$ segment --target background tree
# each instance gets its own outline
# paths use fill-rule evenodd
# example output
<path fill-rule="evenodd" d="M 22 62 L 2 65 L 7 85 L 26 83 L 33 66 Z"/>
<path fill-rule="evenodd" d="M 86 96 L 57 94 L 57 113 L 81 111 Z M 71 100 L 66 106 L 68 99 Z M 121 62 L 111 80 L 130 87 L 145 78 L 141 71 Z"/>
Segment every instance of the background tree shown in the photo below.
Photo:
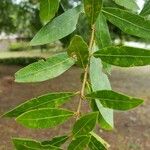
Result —
<path fill-rule="evenodd" d="M 15 23 L 14 21 L 17 14 L 16 11 L 13 10 L 16 10 L 17 6 L 10 0 L 1 0 L 0 3 L 0 15 L 1 13 L 0 22 L 0 32 L 5 32 L 7 34 L 11 33 L 15 33 L 16 29 Z"/>

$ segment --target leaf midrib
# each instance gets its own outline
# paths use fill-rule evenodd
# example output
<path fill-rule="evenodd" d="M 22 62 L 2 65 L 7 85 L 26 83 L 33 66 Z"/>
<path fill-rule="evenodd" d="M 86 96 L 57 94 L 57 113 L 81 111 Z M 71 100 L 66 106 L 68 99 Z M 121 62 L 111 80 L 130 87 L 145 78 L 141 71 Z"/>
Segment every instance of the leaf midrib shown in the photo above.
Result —
<path fill-rule="evenodd" d="M 68 98 L 72 96 L 67 96 L 65 97 L 64 95 L 64 97 L 53 99 L 46 102 L 44 102 L 38 105 L 31 107 L 27 109 L 22 109 L 22 111 L 27 110 L 28 112 L 28 110 L 36 108 L 42 105 L 56 101 L 59 101 L 57 100 Z M 27 101 L 26 105 L 28 103 Z M 37 98 L 36 100 L 38 100 Z M 23 106 L 23 105 L 22 104 L 22 106 Z"/>
<path fill-rule="evenodd" d="M 29 107 L 32 108 L 30 109 L 38 107 L 42 105 L 56 101 L 62 99 L 69 98 L 71 96 L 65 96 L 67 97 L 63 97 L 51 100 L 38 105 L 33 107 Z"/>
<path fill-rule="evenodd" d="M 19 119 L 20 117 L 16 118 L 23 121 L 23 120 L 36 120 L 36 121 L 41 121 L 42 120 L 54 119 L 54 118 L 65 118 L 66 117 L 72 116 L 73 114 L 67 114 L 67 115 L 51 116 L 51 117 L 43 117 L 43 118 L 37 118 L 37 119 L 35 119 L 34 118 L 32 119 L 32 118 L 27 118 L 27 119 Z M 22 117 L 22 116 L 21 117 Z"/>
<path fill-rule="evenodd" d="M 144 56 L 140 56 L 134 55 L 136 56 L 132 55 L 118 55 L 114 54 L 116 55 L 109 54 L 111 55 L 107 54 L 100 54 L 96 53 L 98 54 L 94 54 L 94 56 L 98 56 L 107 57 L 118 57 L 127 58 L 125 57 L 132 58 L 150 58 L 150 56 L 142 55 Z"/>
<path fill-rule="evenodd" d="M 97 100 L 104 101 L 108 101 L 117 102 L 130 103 L 128 102 L 132 103 L 136 103 L 136 102 L 141 100 L 139 99 L 140 100 L 136 99 L 138 100 L 134 99 L 135 100 L 131 99 L 126 100 L 120 99 L 114 99 L 104 98 L 92 97 L 88 97 L 90 98 L 99 99 Z"/>

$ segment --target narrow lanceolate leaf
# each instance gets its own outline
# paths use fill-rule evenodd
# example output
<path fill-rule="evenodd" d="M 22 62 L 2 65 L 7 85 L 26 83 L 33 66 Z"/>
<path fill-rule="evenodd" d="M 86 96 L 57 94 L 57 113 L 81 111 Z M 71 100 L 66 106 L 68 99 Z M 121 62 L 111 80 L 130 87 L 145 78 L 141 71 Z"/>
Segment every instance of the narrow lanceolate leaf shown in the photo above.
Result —
<path fill-rule="evenodd" d="M 40 109 L 32 110 L 25 113 L 16 118 L 16 121 L 26 127 L 31 128 L 40 128 L 38 129 L 47 128 L 51 128 L 63 123 L 67 120 L 74 115 L 74 113 L 70 111 L 61 109 L 47 108 L 42 108 Z"/>
<path fill-rule="evenodd" d="M 97 19 L 96 24 L 96 32 L 95 30 L 96 34 L 96 43 L 100 49 L 101 48 L 107 47 L 111 45 L 112 45 L 112 43 L 108 27 L 105 16 L 101 13 L 100 13 Z"/>
<path fill-rule="evenodd" d="M 106 150 L 110 147 L 109 144 L 96 134 L 93 132 L 89 133 L 91 134 L 91 138 L 88 147 L 89 145 L 90 150 Z"/>
<path fill-rule="evenodd" d="M 88 145 L 90 138 L 89 136 L 83 136 L 79 137 L 75 139 L 69 144 L 68 149 L 69 150 L 82 150 L 86 149 L 86 148 Z"/>
<path fill-rule="evenodd" d="M 150 20 L 147 20 L 139 15 L 131 13 L 131 12 L 124 10 L 116 8 L 103 8 L 103 12 L 106 18 L 113 24 L 122 30 L 123 32 L 133 35 L 143 38 L 150 39 Z"/>
<path fill-rule="evenodd" d="M 94 57 L 99 58 L 101 58 L 101 60 L 107 63 L 117 66 L 126 67 L 141 66 L 150 65 L 150 51 L 145 49 L 129 47 L 125 46 L 111 46 L 113 47 L 108 47 L 100 50 L 94 53 Z"/>
<path fill-rule="evenodd" d="M 137 5 L 136 0 L 114 0 L 115 3 L 128 9 L 136 12 L 139 10 L 139 6 Z"/>
<path fill-rule="evenodd" d="M 40 17 L 42 21 L 42 22 L 46 23 L 50 21 L 55 15 L 58 10 L 59 6 L 59 0 L 40 0 Z"/>
<path fill-rule="evenodd" d="M 78 7 L 69 10 L 65 12 L 61 15 L 56 18 L 44 26 L 35 36 L 32 40 L 31 43 L 31 45 L 41 45 L 53 42 L 62 38 L 68 35 L 73 32 L 76 28 L 76 25 L 78 21 L 79 15 L 82 9 L 82 7 L 80 6 L 76 6 Z"/>
<path fill-rule="evenodd" d="M 74 125 L 73 128 L 72 132 L 73 132 L 74 137 L 82 136 L 83 135 L 87 135 L 88 133 L 92 131 L 95 126 L 97 121 L 98 113 L 96 112 L 92 113 L 90 113 L 84 116 L 83 116 L 78 120 L 77 121 Z"/>
<path fill-rule="evenodd" d="M 94 58 L 92 55 L 90 62 L 90 77 L 92 89 L 94 91 L 107 89 L 107 90 L 109 89 L 110 91 L 111 87 L 111 86 L 108 78 L 106 74 L 104 72 L 103 74 L 103 69 L 101 60 L 97 58 Z M 96 99 L 92 101 L 91 100 L 91 104 L 93 111 L 99 111 L 99 114 L 98 121 L 101 127 L 102 128 L 108 130 L 112 129 L 114 125 L 113 124 L 113 110 L 108 109 L 103 107 L 100 101 Z"/>
<path fill-rule="evenodd" d="M 137 98 L 133 98 L 119 93 L 113 92 L 115 91 L 107 90 L 100 90 L 102 91 L 97 91 L 87 95 L 87 98 L 94 99 L 98 99 L 104 107 L 105 107 L 118 110 L 129 110 L 136 107 L 144 102 L 143 101 L 143 100 Z"/>
<path fill-rule="evenodd" d="M 76 35 L 76 36 L 73 37 L 67 51 L 68 51 L 68 54 L 72 57 L 74 58 L 75 56 L 77 59 L 77 64 L 81 67 L 85 68 L 88 62 L 89 53 L 88 48 L 88 47 L 87 43 L 83 40 L 81 36 Z"/>
<path fill-rule="evenodd" d="M 13 138 L 13 143 L 16 149 L 17 150 L 61 150 L 61 148 L 51 145 L 45 145 L 47 146 L 41 145 L 41 143 L 40 142 L 33 140 L 29 139 L 17 138 Z"/>
<path fill-rule="evenodd" d="M 26 67 L 18 71 L 15 75 L 15 81 L 18 82 L 39 82 L 54 78 L 60 75 L 66 71 L 72 66 L 73 66 L 75 62 L 73 58 L 68 57 L 66 53 L 62 53 L 55 55 L 47 59 L 46 61 L 42 60 L 39 61 L 29 65 Z"/>
<path fill-rule="evenodd" d="M 140 11 L 140 15 L 145 16 L 146 16 L 150 15 L 150 0 L 147 0 L 147 2 L 145 2 L 145 4 L 141 12 Z"/>
<path fill-rule="evenodd" d="M 22 104 L 18 106 L 12 110 L 8 112 L 3 115 L 5 117 L 17 117 L 22 114 L 30 110 L 42 108 L 51 108 L 58 107 L 69 100 L 70 100 L 71 97 L 75 96 L 75 93 L 67 92 L 65 93 L 49 93 L 45 95 L 39 96 L 41 97 L 34 98 L 30 100 L 29 100 Z"/>
<path fill-rule="evenodd" d="M 100 12 L 101 12 L 102 4 L 102 0 L 84 0 L 84 6 L 85 12 L 88 18 L 91 25 L 95 23 Z"/>
<path fill-rule="evenodd" d="M 102 64 L 100 59 L 97 59 L 92 57 L 90 63 L 90 78 L 93 91 L 108 89 L 110 90 L 111 88 L 109 81 L 109 80 L 106 74 L 103 73 L 102 68 Z M 95 98 L 95 102 L 93 99 L 92 104 L 93 105 L 95 106 L 92 107 L 94 111 L 99 111 L 100 115 L 98 119 L 98 123 L 99 122 L 101 127 L 104 129 L 109 130 L 107 129 L 112 129 L 114 125 L 113 124 L 113 110 L 108 109 L 103 107 L 100 101 L 96 99 Z"/>
<path fill-rule="evenodd" d="M 95 30 L 96 36 L 96 44 L 98 45 L 99 49 L 110 46 L 111 44 L 112 46 L 112 43 L 108 27 L 107 22 L 105 16 L 101 13 L 100 13 L 98 18 L 97 19 L 95 29 L 96 27 L 96 32 Z M 106 63 L 102 62 L 103 63 L 103 67 L 105 71 L 106 69 L 106 72 L 110 73 L 111 71 L 111 65 L 110 65 Z"/>
<path fill-rule="evenodd" d="M 58 146 L 58 147 L 65 143 L 68 139 L 69 137 L 65 135 L 66 136 L 62 136 L 54 137 L 52 140 L 48 141 L 44 141 L 40 143 L 43 145 L 47 145 Z"/>

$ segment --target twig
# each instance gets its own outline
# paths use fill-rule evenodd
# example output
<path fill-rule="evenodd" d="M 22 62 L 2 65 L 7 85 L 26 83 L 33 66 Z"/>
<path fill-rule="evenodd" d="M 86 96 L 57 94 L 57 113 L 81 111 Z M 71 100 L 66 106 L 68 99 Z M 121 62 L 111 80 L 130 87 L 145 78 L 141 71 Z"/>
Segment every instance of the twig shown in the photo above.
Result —
<path fill-rule="evenodd" d="M 89 67 L 89 64 L 90 58 L 89 58 L 88 62 L 84 70 L 84 76 L 82 86 L 80 93 L 79 104 L 78 103 L 77 114 L 76 113 L 77 117 L 76 119 L 78 119 L 80 115 L 81 105 L 82 105 L 82 101 L 84 98 L 85 94 L 85 90 L 87 79 Z M 92 31 L 90 40 L 89 45 L 89 52 L 91 53 L 94 42 L 95 32 L 95 25 L 92 26 Z"/>

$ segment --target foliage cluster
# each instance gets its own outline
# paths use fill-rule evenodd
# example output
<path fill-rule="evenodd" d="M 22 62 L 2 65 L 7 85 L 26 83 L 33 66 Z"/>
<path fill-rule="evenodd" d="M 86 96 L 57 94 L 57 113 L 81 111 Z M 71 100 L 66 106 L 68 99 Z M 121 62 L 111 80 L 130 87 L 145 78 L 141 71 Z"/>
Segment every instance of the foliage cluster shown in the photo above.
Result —
<path fill-rule="evenodd" d="M 113 0 L 122 7 L 119 8 L 115 6 L 107 7 L 103 4 L 103 0 L 84 0 L 77 6 L 67 10 L 57 17 L 55 15 L 59 8 L 60 2 L 59 0 L 40 0 L 40 15 L 45 25 L 40 30 L 31 41 L 31 45 L 41 45 L 53 42 L 57 40 L 61 39 L 75 31 L 80 14 L 85 15 L 88 20 L 90 39 L 91 40 L 85 41 L 81 35 L 74 35 L 71 40 L 66 52 L 51 56 L 46 60 L 41 60 L 30 65 L 18 71 L 15 75 L 15 81 L 21 83 L 41 82 L 47 80 L 52 79 L 62 74 L 75 64 L 79 66 L 83 72 L 82 77 L 82 88 L 73 92 L 64 92 L 48 93 L 39 97 L 29 100 L 6 113 L 2 116 L 13 118 L 20 124 L 28 128 L 35 129 L 52 128 L 65 122 L 70 118 L 74 118 L 74 124 L 72 130 L 64 135 L 56 137 L 48 141 L 38 141 L 29 139 L 17 138 L 13 138 L 14 147 L 18 150 L 23 150 L 21 149 L 32 150 L 34 149 L 39 150 L 43 149 L 52 150 L 59 150 L 64 143 L 69 140 L 68 150 L 81 150 L 85 149 L 96 150 L 103 150 L 108 149 L 109 144 L 96 134 L 94 130 L 96 125 L 105 130 L 111 130 L 114 128 L 113 117 L 113 110 L 126 111 L 132 109 L 143 103 L 143 100 L 125 95 L 112 90 L 108 77 L 103 71 L 107 72 L 110 68 L 111 65 L 122 67 L 130 67 L 150 65 L 150 51 L 145 49 L 123 46 L 116 46 L 112 45 L 110 34 L 107 24 L 107 20 L 124 32 L 128 34 L 147 39 L 150 39 L 150 21 L 145 16 L 149 15 L 150 6 L 148 1 L 140 14 L 136 14 L 138 7 L 134 0 L 127 1 L 125 0 Z M 67 110 L 62 108 L 62 104 L 70 101 L 75 96 L 79 97 L 78 107 L 73 110 Z M 83 101 L 87 102 L 91 108 L 91 112 L 83 114 L 81 108 Z"/>

